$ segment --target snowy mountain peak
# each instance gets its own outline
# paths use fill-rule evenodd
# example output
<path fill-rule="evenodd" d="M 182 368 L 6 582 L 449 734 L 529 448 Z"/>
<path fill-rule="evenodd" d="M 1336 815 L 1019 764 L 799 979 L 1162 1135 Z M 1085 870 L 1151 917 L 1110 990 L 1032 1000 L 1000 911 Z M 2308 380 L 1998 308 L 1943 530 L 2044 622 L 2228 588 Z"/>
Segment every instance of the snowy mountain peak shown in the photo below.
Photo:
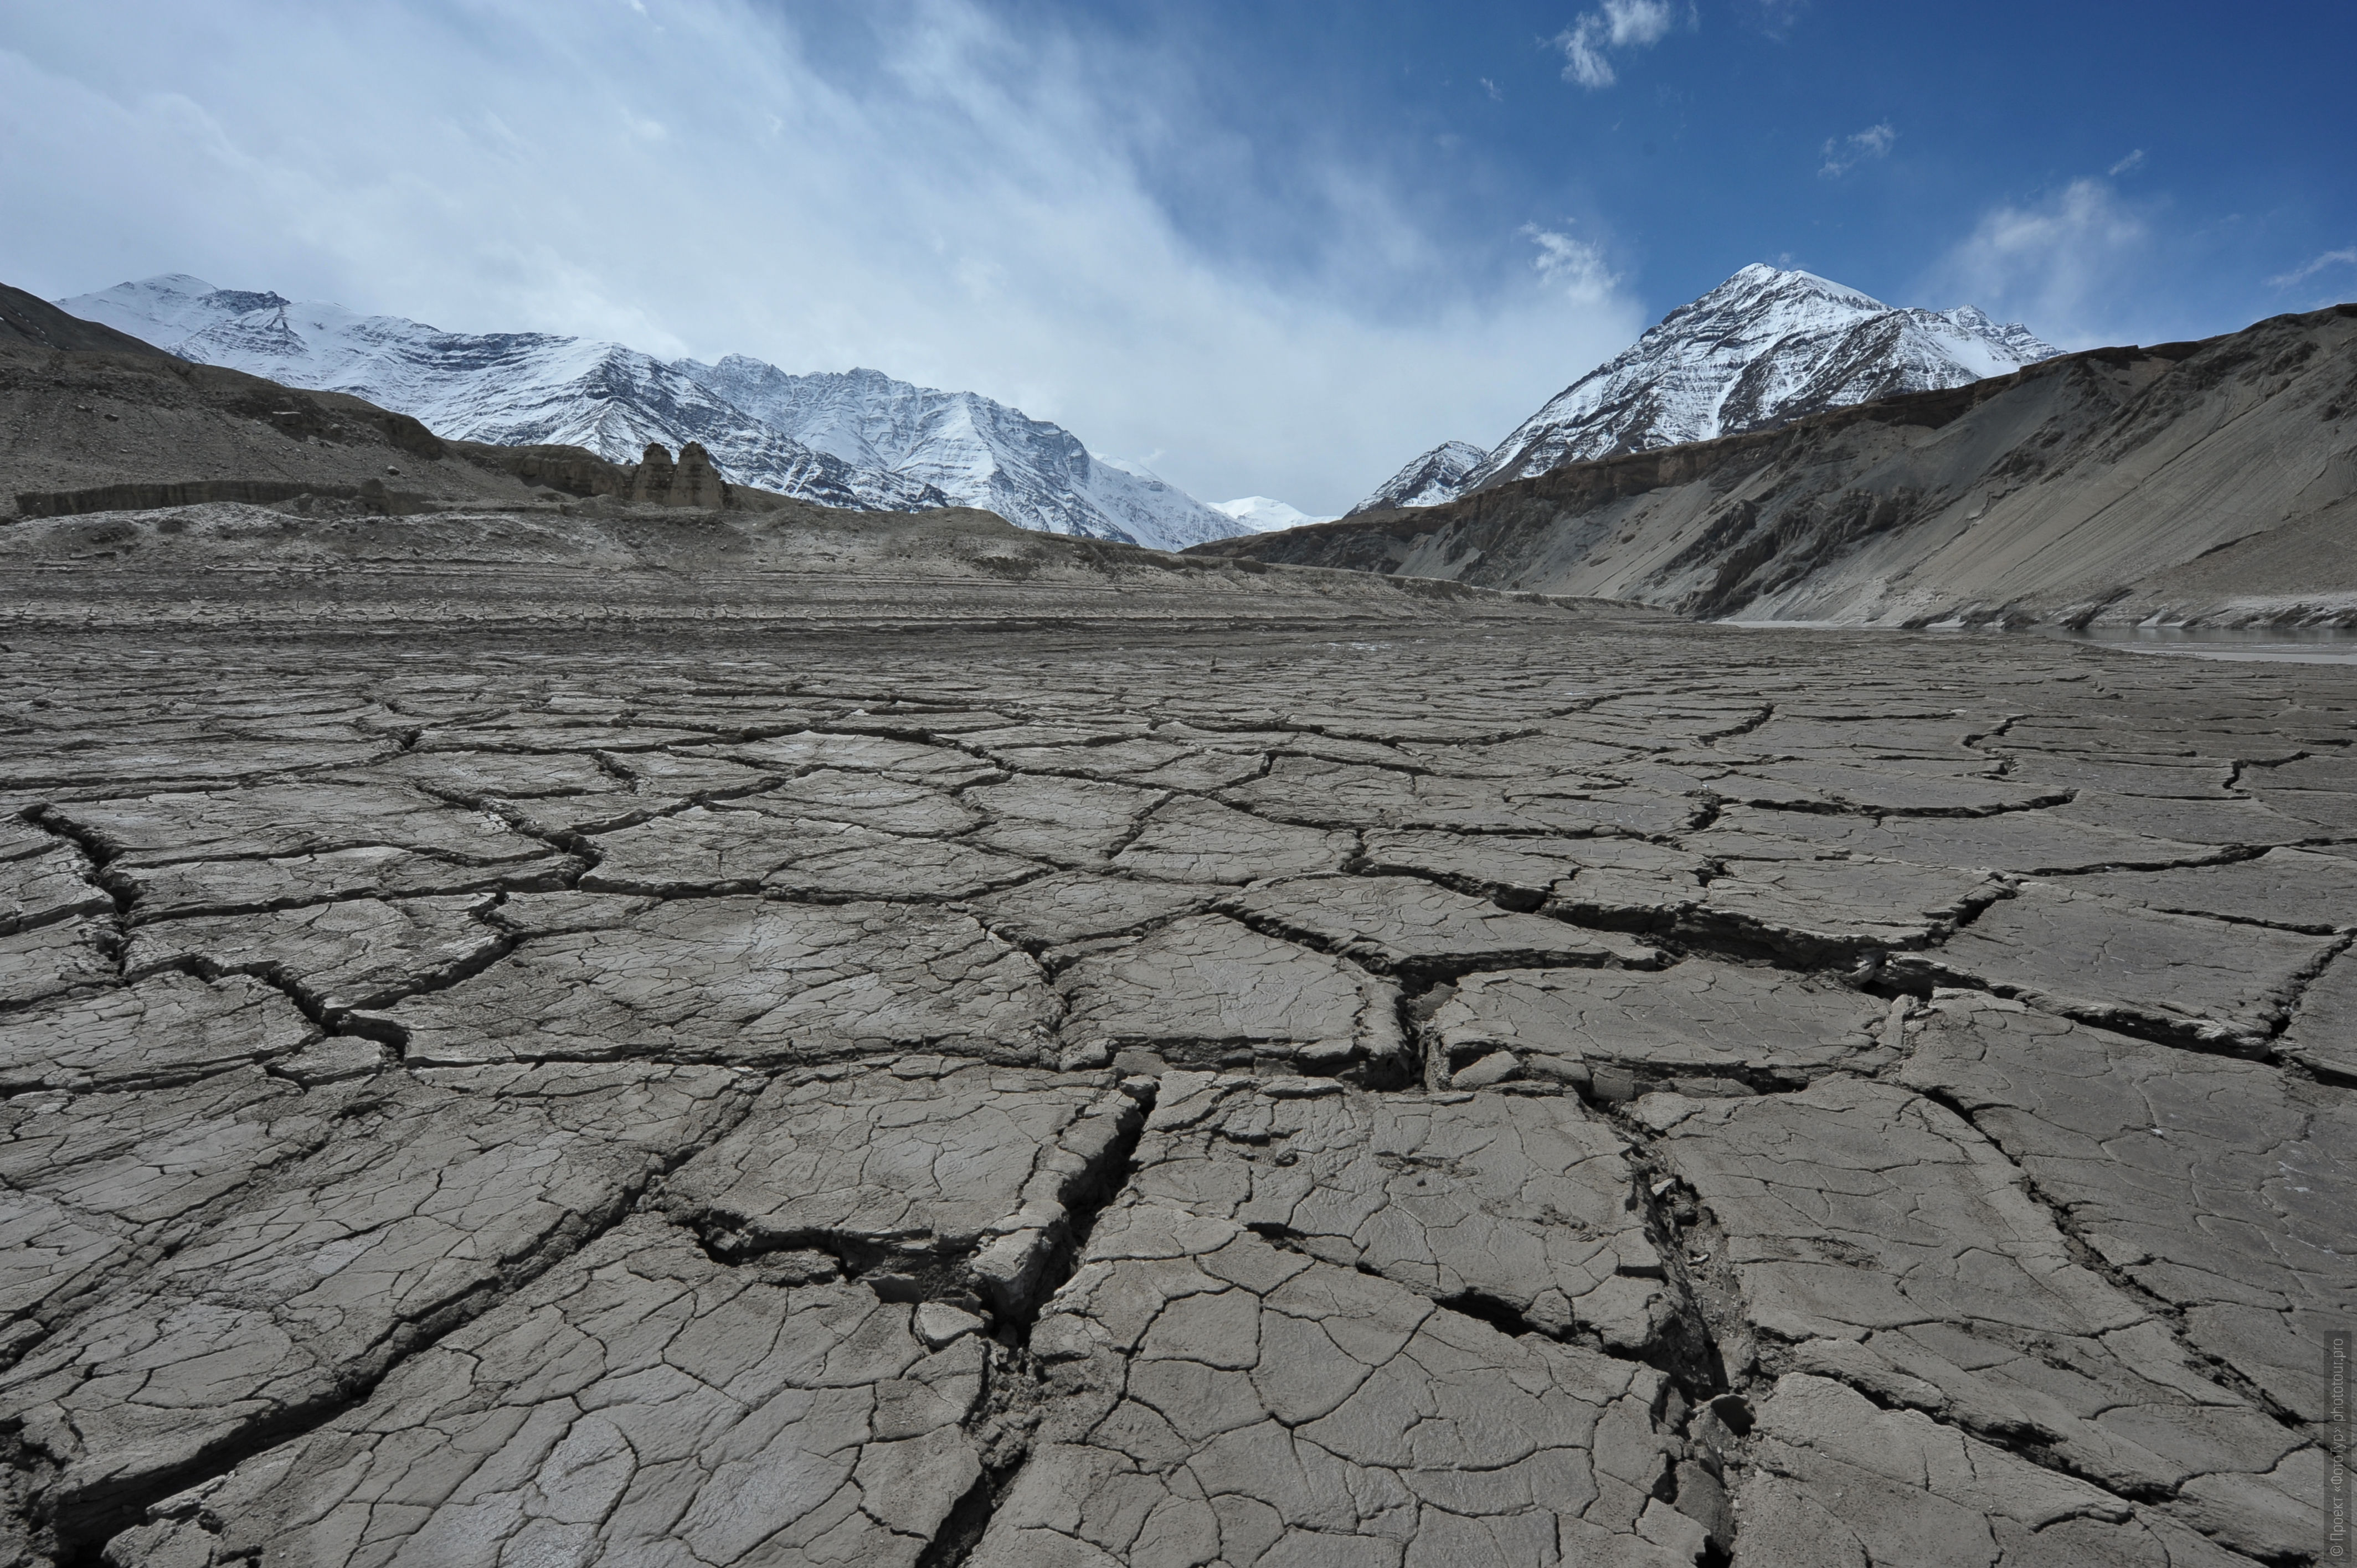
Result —
<path fill-rule="evenodd" d="M 1847 307 L 1877 311 L 1889 308 L 1882 302 L 1837 282 L 1798 269 L 1782 269 L 1758 263 L 1747 264 L 1686 308 L 1690 309 L 1724 301 L 1728 298 L 1777 293 L 1789 297 L 1817 296 Z"/>
<path fill-rule="evenodd" d="M 1970 305 L 1942 312 L 1892 307 L 1857 290 L 1808 273 L 1754 263 L 1695 300 L 1673 311 L 1629 349 L 1573 383 L 1467 470 L 1452 489 L 1444 479 L 1420 488 L 1405 480 L 1449 448 L 1435 448 L 1360 506 L 1433 505 L 1491 483 L 1544 472 L 1560 465 L 1774 426 L 1806 414 L 1904 392 L 1950 387 L 2015 371 L 2058 352 L 2020 324 L 1997 324 Z M 1404 499 L 1409 489 L 1428 499 Z"/>
<path fill-rule="evenodd" d="M 1466 489 L 1467 477 L 1486 461 L 1489 454 L 1468 442 L 1448 441 L 1417 456 L 1352 510 L 1352 515 L 1364 511 L 1436 505 L 1453 499 Z"/>
<path fill-rule="evenodd" d="M 291 301 L 277 294 L 223 290 L 187 274 L 167 274 L 58 302 L 70 313 L 114 327 L 184 358 L 260 374 L 290 385 L 349 392 L 419 419 L 444 435 L 504 445 L 576 444 L 617 462 L 636 462 L 648 444 L 703 444 L 726 480 L 854 509 L 908 510 L 956 504 L 986 508 L 1026 528 L 1174 548 L 1246 532 L 1243 526 L 1153 476 L 1093 458 L 1072 433 L 975 394 L 917 387 L 872 370 L 797 376 L 744 355 L 667 363 L 619 344 L 537 333 L 454 334 L 397 317 L 363 317 L 333 304 Z"/>
<path fill-rule="evenodd" d="M 1233 520 L 1253 532 L 1273 532 L 1336 520 L 1331 517 L 1311 516 L 1288 504 L 1267 497 L 1253 496 L 1211 504 L 1212 509 Z"/>

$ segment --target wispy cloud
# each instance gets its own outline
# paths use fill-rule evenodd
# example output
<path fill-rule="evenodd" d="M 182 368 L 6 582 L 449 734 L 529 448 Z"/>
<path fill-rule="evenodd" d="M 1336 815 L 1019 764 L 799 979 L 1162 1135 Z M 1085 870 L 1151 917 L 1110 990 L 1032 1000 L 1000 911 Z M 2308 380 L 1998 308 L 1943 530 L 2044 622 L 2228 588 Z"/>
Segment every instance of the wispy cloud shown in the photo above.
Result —
<path fill-rule="evenodd" d="M 2294 286 L 2329 268 L 2339 265 L 2357 265 L 2357 246 L 2323 252 L 2298 268 L 2266 280 L 2271 288 L 2283 289 Z"/>
<path fill-rule="evenodd" d="M 1565 296 L 1578 304 L 1594 305 L 1606 301 L 1619 279 L 1608 270 L 1600 247 L 1560 232 L 1525 224 L 1521 232 L 1539 249 L 1533 264 L 1547 284 L 1560 287 Z"/>
<path fill-rule="evenodd" d="M 2136 293 L 2125 285 L 2146 259 L 2153 240 L 2149 221 L 2102 178 L 2082 177 L 2036 201 L 2001 204 L 1984 214 L 1972 231 L 1935 268 L 1926 288 L 1942 295 L 1942 304 L 1973 304 L 2003 319 L 2023 321 L 2040 336 L 2064 347 L 2092 347 L 2120 328 L 2119 302 Z"/>
<path fill-rule="evenodd" d="M 1612 86 L 1618 78 L 1608 51 L 1650 47 L 1659 42 L 1676 22 L 1678 14 L 1671 0 L 1605 0 L 1601 11 L 1582 13 L 1571 27 L 1550 40 L 1566 57 L 1563 77 L 1592 91 Z"/>
<path fill-rule="evenodd" d="M 1818 173 L 1824 177 L 1839 177 L 1862 162 L 1886 157 L 1898 138 L 1898 133 L 1889 122 L 1881 122 L 1846 137 L 1826 140 L 1823 151 L 1824 161 Z"/>
<path fill-rule="evenodd" d="M 2147 156 L 2143 149 L 2139 148 L 2131 151 L 2109 167 L 2107 173 L 2110 177 L 2116 178 L 2141 166 Z"/>
<path fill-rule="evenodd" d="M 1501 90 L 1491 79 L 1484 77 L 1479 79 L 1480 86 L 1484 89 L 1487 95 L 1492 102 L 1502 102 L 1503 95 Z"/>

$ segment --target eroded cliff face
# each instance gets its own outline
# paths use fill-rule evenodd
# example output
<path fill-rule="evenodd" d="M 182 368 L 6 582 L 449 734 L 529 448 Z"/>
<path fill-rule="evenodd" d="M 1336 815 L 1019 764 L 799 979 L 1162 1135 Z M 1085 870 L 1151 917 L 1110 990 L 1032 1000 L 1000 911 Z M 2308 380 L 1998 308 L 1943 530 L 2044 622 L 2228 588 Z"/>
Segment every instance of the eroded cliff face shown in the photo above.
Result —
<path fill-rule="evenodd" d="M 1202 547 L 1207 553 L 1444 578 L 1496 587 L 1629 599 L 1697 618 L 1922 626 L 1947 621 L 2139 621 L 2157 615 L 2222 624 L 2350 622 L 2357 607 L 2357 306 L 2270 320 L 2219 339 L 2067 355 L 2005 377 L 1838 410 L 1770 431 L 1564 467 L 1429 509 L 1367 514 L 1320 527 Z"/>

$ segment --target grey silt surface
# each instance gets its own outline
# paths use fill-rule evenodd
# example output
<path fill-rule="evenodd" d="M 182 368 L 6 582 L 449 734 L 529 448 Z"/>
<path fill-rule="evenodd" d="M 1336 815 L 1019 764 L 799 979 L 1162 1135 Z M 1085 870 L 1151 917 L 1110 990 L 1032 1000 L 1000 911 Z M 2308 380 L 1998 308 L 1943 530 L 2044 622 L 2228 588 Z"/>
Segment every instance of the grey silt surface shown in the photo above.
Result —
<path fill-rule="evenodd" d="M 399 647 L 311 607 L 300 638 L 253 637 L 264 600 L 194 599 L 183 620 L 9 635 L 0 721 L 0 1563 L 156 1568 L 412 1564 L 1171 1564 L 2199 1565 L 2312 1563 L 2321 1545 L 2321 1335 L 2357 1312 L 2352 1179 L 2357 678 L 2337 669 L 2147 662 L 2025 639 L 1727 631 L 1598 608 L 1436 598 L 1396 586 L 1131 562 L 966 579 L 928 557 L 782 623 L 712 575 L 690 595 L 619 567 L 613 604 L 667 630 L 556 626 L 556 580 L 521 577 L 514 606 L 415 585 Z"/>

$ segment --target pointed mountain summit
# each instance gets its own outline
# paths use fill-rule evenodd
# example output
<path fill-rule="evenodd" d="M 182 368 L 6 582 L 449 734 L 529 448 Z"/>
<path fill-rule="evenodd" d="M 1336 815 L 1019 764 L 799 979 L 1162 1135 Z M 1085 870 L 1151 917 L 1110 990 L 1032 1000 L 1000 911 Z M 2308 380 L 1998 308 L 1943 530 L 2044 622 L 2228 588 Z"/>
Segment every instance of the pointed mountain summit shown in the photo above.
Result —
<path fill-rule="evenodd" d="M 2019 324 L 1997 324 L 1970 306 L 1946 311 L 1899 308 L 1814 274 L 1754 263 L 1695 301 L 1674 311 L 1628 349 L 1574 382 L 1467 470 L 1454 489 L 1433 482 L 1403 496 L 1404 482 L 1452 447 L 1427 453 L 1354 510 L 1436 504 L 1494 482 L 1535 475 L 1569 463 L 1768 428 L 1807 414 L 1900 393 L 1953 387 L 2015 371 L 2059 352 Z"/>
<path fill-rule="evenodd" d="M 1466 489 L 1469 477 L 1487 461 L 1490 454 L 1466 441 L 1447 441 L 1412 460 L 1381 488 L 1352 509 L 1351 515 L 1365 511 L 1434 505 L 1454 499 Z"/>
<path fill-rule="evenodd" d="M 510 446 L 574 444 L 619 463 L 635 462 L 651 443 L 676 450 L 698 444 L 723 480 L 856 510 L 909 510 L 963 504 L 992 510 L 1023 528 L 1175 549 L 1245 532 L 1244 527 L 1154 476 L 1090 453 L 1073 434 L 975 394 L 921 388 L 871 371 L 798 376 L 741 355 L 708 366 L 688 359 L 668 363 L 619 344 L 538 333 L 457 334 L 396 317 L 363 317 L 333 304 L 296 302 L 275 293 L 223 290 L 187 274 L 166 274 L 57 302 L 72 315 L 121 330 L 184 359 L 258 374 L 291 386 L 347 392 L 414 417 L 445 436 Z"/>

